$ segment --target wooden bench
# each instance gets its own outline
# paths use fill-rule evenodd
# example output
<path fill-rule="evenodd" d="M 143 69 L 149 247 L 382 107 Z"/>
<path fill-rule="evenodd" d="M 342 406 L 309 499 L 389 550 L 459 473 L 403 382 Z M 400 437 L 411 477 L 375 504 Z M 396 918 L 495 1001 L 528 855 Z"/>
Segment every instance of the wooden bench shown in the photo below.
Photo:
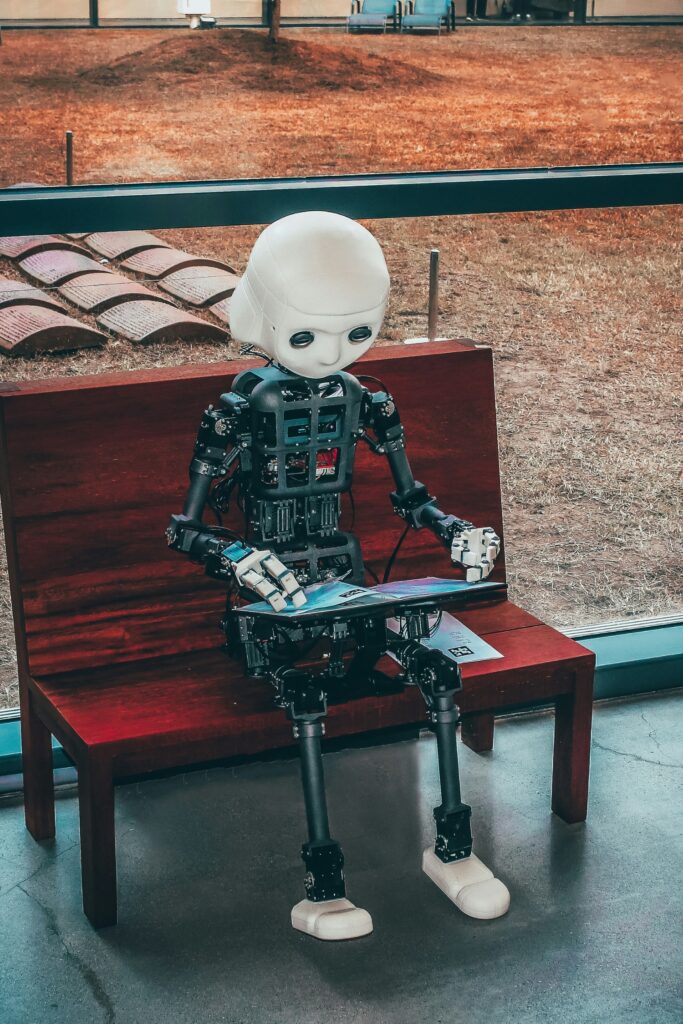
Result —
<path fill-rule="evenodd" d="M 189 459 L 201 413 L 249 363 L 232 363 L 1 385 L 2 497 L 20 678 L 26 824 L 36 840 L 52 838 L 55 830 L 51 734 L 58 738 L 78 769 L 84 910 L 96 928 L 116 922 L 114 780 L 154 770 L 261 752 L 292 744 L 290 729 L 267 684 L 246 679 L 222 651 L 218 625 L 224 602 L 224 588 L 165 546 L 164 530 L 171 513 L 182 508 Z M 503 533 L 491 351 L 461 342 L 375 349 L 364 359 L 362 370 L 386 381 L 401 410 L 415 473 L 438 496 L 441 507 Z M 491 643 L 504 657 L 464 667 L 462 738 L 476 752 L 492 748 L 494 712 L 525 705 L 555 703 L 556 713 L 552 809 L 567 822 L 582 821 L 586 814 L 594 655 L 503 597 L 456 614 Z M 356 525 L 369 566 L 379 574 L 402 526 L 390 506 L 391 479 L 385 461 L 359 446 L 354 490 Z M 420 696 L 411 690 L 397 696 L 356 700 L 331 709 L 327 735 L 334 737 L 423 721 L 425 714 Z M 407 536 L 393 578 L 451 574 L 448 556 L 427 531 Z M 493 579 L 505 579 L 504 548 Z"/>

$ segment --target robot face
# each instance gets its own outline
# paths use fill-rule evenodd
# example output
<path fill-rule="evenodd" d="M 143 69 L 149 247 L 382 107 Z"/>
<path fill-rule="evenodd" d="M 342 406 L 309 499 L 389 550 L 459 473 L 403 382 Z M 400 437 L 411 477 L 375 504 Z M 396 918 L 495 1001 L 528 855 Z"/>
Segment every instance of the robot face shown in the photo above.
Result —
<path fill-rule="evenodd" d="M 300 375 L 318 379 L 342 369 L 351 364 L 371 347 L 381 326 L 384 309 L 383 305 L 373 310 L 342 316 L 307 315 L 291 309 L 273 331 L 273 343 L 269 353 L 279 364 Z"/>
<path fill-rule="evenodd" d="M 380 330 L 388 297 L 389 276 L 381 249 L 372 235 L 355 221 L 329 213 L 305 213 L 284 218 L 265 229 L 254 246 L 246 271 L 232 298 L 230 322 L 232 335 L 239 341 L 257 346 L 282 366 L 299 375 L 319 379 L 346 367 L 370 348 Z"/>

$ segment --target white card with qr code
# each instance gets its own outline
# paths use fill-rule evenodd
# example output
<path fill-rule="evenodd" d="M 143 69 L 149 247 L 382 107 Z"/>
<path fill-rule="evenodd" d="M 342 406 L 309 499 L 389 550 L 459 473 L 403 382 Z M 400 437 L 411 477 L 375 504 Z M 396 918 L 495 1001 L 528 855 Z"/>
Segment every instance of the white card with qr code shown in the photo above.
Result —
<path fill-rule="evenodd" d="M 459 664 L 463 664 L 485 660 L 503 658 L 502 654 L 454 617 L 444 611 L 439 618 L 438 612 L 431 619 L 433 631 L 432 635 L 419 641 L 423 645 L 438 650 Z M 397 618 L 387 619 L 387 626 L 391 631 L 400 635 L 402 623 Z"/>

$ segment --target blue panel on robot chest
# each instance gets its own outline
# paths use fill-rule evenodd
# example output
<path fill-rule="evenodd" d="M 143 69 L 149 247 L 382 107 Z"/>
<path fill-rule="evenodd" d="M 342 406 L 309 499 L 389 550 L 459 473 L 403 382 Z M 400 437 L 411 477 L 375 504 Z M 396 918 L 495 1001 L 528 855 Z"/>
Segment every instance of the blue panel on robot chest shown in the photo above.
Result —
<path fill-rule="evenodd" d="M 318 419 L 318 440 L 329 441 L 338 439 L 342 436 L 344 417 L 344 408 L 334 407 L 329 409 L 320 409 Z"/>
<path fill-rule="evenodd" d="M 311 435 L 311 410 L 287 410 L 284 415 L 284 441 L 286 445 L 302 444 L 310 441 Z"/>
<path fill-rule="evenodd" d="M 286 445 L 300 444 L 309 442 L 311 438 L 311 412 L 307 410 L 293 410 L 285 413 L 284 420 L 284 440 Z M 341 438 L 343 430 L 344 414 L 343 410 L 337 407 L 329 410 L 320 409 L 318 414 L 317 437 L 318 441 L 332 441 Z"/>

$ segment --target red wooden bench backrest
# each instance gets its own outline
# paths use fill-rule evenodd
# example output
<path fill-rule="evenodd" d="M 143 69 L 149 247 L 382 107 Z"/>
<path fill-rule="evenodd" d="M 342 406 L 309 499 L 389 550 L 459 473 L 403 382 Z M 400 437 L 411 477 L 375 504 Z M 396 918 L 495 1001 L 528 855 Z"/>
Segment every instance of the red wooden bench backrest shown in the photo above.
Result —
<path fill-rule="evenodd" d="M 218 627 L 224 603 L 224 587 L 165 545 L 164 531 L 171 513 L 181 510 L 187 483 L 187 469 L 202 410 L 252 361 L 0 385 L 2 440 L 2 497 L 20 665 L 39 675 L 214 647 L 222 643 Z M 374 349 L 356 370 L 382 378 L 396 399 L 406 430 L 408 451 L 415 473 L 446 510 L 502 531 L 502 521 L 491 351 L 456 342 Z M 354 529 L 363 544 L 366 562 L 380 575 L 402 527 L 388 500 L 393 485 L 385 460 L 359 444 L 354 487 L 356 514 Z M 453 574 L 447 553 L 427 531 L 408 535 L 392 578 Z M 493 579 L 505 579 L 502 557 Z"/>

